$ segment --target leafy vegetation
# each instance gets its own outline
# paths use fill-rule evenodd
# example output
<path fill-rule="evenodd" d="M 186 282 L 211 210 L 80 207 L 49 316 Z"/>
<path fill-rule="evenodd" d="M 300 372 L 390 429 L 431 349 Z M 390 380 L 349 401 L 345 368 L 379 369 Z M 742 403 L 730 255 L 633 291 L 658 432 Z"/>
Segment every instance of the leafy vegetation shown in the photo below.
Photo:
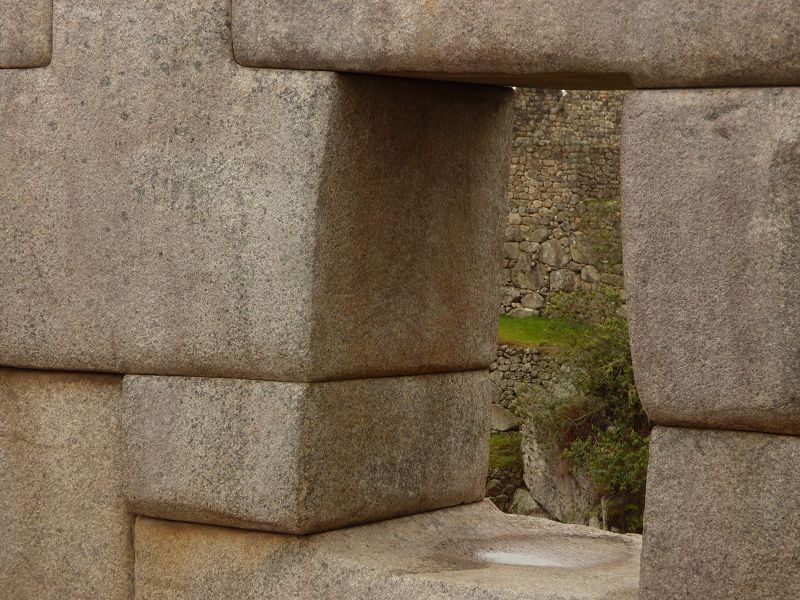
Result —
<path fill-rule="evenodd" d="M 601 286 L 597 289 L 592 290 L 583 288 L 570 292 L 554 292 L 549 295 L 547 304 L 543 311 L 544 315 L 558 321 L 564 321 L 583 324 L 583 333 L 591 333 L 586 330 L 586 324 L 601 324 L 616 316 L 622 304 L 621 294 L 619 290 L 610 286 Z"/>
<path fill-rule="evenodd" d="M 493 433 L 490 438 L 489 459 L 489 469 L 510 469 L 522 471 L 523 467 L 523 463 L 521 447 L 521 434 L 518 432 L 502 432 L 498 433 Z"/>
<path fill-rule="evenodd" d="M 541 391 L 528 397 L 530 420 L 541 442 L 556 446 L 574 469 L 588 474 L 600 499 L 599 511 L 604 525 L 626 531 L 641 531 L 650 432 L 651 426 L 641 407 L 633 376 L 629 346 L 627 321 L 616 314 L 621 302 L 618 293 L 611 288 L 595 291 L 575 291 L 554 297 L 547 308 L 547 313 L 558 319 L 579 318 L 594 324 L 581 330 L 567 354 L 575 390 L 574 394 L 557 396 Z"/>

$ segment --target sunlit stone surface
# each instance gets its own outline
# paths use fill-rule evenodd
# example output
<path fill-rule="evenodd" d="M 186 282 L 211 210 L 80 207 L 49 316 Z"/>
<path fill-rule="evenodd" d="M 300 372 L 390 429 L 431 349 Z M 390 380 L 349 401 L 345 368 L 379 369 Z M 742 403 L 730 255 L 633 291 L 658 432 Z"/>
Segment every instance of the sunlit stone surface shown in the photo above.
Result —
<path fill-rule="evenodd" d="M 582 526 L 564 525 L 539 518 L 505 515 L 486 500 L 479 504 L 437 511 L 303 538 L 139 518 L 136 527 L 137 572 L 136 579 L 137 598 L 144 600 L 169 597 L 201 600 L 224 597 L 337 600 L 343 598 L 360 598 L 440 600 L 636 600 L 640 545 L 640 536 L 612 534 Z"/>

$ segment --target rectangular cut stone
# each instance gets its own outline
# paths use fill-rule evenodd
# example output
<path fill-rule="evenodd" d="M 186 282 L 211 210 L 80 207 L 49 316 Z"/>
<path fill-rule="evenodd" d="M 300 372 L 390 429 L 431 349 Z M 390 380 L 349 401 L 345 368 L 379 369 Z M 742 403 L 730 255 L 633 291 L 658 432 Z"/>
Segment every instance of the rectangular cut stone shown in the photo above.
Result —
<path fill-rule="evenodd" d="M 125 376 L 125 467 L 127 496 L 136 513 L 155 517 L 294 533 L 306 533 L 481 500 L 485 484 L 491 389 L 485 372 L 477 372 L 342 381 L 308 384 L 245 380 L 142 376 Z"/>
<path fill-rule="evenodd" d="M 510 137 L 511 91 L 506 89 L 324 73 L 246 69 L 233 62 L 227 1 L 219 0 L 178 2 L 55 0 L 57 53 L 47 70 L 0 72 L 0 273 L 0 363 L 18 367 L 303 381 L 474 369 L 486 367 L 493 358 L 503 197 Z"/>
<path fill-rule="evenodd" d="M 133 518 L 128 513 L 122 491 L 120 432 L 118 421 L 121 380 L 120 376 L 0 369 L 0 597 L 10 599 L 62 600 L 66 598 L 127 599 L 133 593 Z"/>
<path fill-rule="evenodd" d="M 171 598 L 206 600 L 223 598 L 340 600 L 347 597 L 379 600 L 476 600 L 636 600 L 641 542 L 639 536 L 613 534 L 582 526 L 564 525 L 550 520 L 503 514 L 488 501 L 306 537 L 301 537 L 139 518 L 136 525 L 136 600 Z"/>
<path fill-rule="evenodd" d="M 621 159 L 626 282 L 634 366 L 639 394 L 650 418 L 659 424 L 800 434 L 800 191 L 800 89 L 776 89 L 634 92 L 625 99 Z"/>
<path fill-rule="evenodd" d="M 645 510 L 645 526 L 641 571 L 641 600 L 727 600 L 734 598 L 753 600 L 793 600 L 800 597 L 800 493 L 800 437 L 758 433 L 657 427 L 652 438 Z"/>
<path fill-rule="evenodd" d="M 796 0 L 753 1 L 747 0 L 527 0 L 523 2 L 498 2 L 494 0 L 396 0 L 389 2 L 378 0 L 233 0 L 233 45 L 238 62 L 250 66 L 349 71 L 524 86 L 566 88 L 687 87 L 800 84 L 800 22 Z"/>
<path fill-rule="evenodd" d="M 52 33 L 53 7 L 52 0 L 0 0 L 0 69 L 42 67 L 50 64 L 52 48 Z"/>

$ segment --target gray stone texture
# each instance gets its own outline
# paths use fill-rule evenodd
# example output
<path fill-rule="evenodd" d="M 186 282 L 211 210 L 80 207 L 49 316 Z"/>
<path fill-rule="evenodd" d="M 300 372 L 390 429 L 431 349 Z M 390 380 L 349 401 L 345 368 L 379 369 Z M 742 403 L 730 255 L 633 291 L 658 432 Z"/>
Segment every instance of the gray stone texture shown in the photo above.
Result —
<path fill-rule="evenodd" d="M 529 308 L 540 314 L 550 293 L 561 284 L 588 290 L 598 290 L 601 274 L 622 274 L 621 253 L 616 251 L 619 239 L 619 146 L 623 91 L 571 91 L 532 89 L 516 89 L 514 95 L 514 117 L 510 172 L 506 198 L 507 215 L 504 242 L 515 249 L 513 255 L 505 254 L 503 259 L 501 315 L 520 307 Z M 573 282 L 558 269 L 567 269 L 580 276 Z"/>
<path fill-rule="evenodd" d="M 800 89 L 775 89 L 634 92 L 626 99 L 622 155 L 626 288 L 628 293 L 633 361 L 640 397 L 652 421 L 665 425 L 751 430 L 800 434 L 800 200 Z"/>
<path fill-rule="evenodd" d="M 118 418 L 120 408 L 121 376 L 19 370 L 2 368 L 0 372 L 0 597 L 6 600 L 125 599 L 132 594 L 133 572 L 133 517 L 128 514 L 122 492 L 120 433 Z"/>
<path fill-rule="evenodd" d="M 300 537 L 139 518 L 136 527 L 136 599 L 199 600 L 225 598 L 279 598 L 283 600 L 338 600 L 343 598 L 445 600 L 636 600 L 641 539 L 637 536 L 621 536 L 579 526 L 564 525 L 544 519 L 503 514 L 488 502 L 449 509 L 306 537 Z M 533 564 L 512 564 L 514 560 Z"/>
<path fill-rule="evenodd" d="M 800 596 L 800 493 L 800 438 L 773 434 L 657 427 L 652 436 L 647 490 L 641 576 L 641 600 L 728 600 L 734 598 L 753 600 L 794 600 Z"/>
<path fill-rule="evenodd" d="M 146 376 L 125 376 L 124 385 L 125 473 L 127 496 L 136 513 L 155 517 L 303 534 L 475 501 L 482 499 L 487 468 L 490 388 L 485 371 L 305 384 L 242 380 Z"/>
<path fill-rule="evenodd" d="M 493 403 L 490 408 L 490 422 L 492 431 L 514 431 L 518 430 L 523 421 L 513 413 L 498 404 Z"/>
<path fill-rule="evenodd" d="M 222 0 L 179 2 L 55 0 L 54 60 L 46 70 L 0 70 L 0 206 L 4 227 L 0 237 L 0 363 L 21 367 L 132 373 L 216 376 L 301 381 L 484 368 L 492 361 L 497 297 L 493 283 L 500 256 L 501 220 L 511 116 L 511 91 L 498 88 L 325 73 L 246 69 L 233 62 L 227 1 Z"/>
<path fill-rule="evenodd" d="M 52 49 L 52 0 L 0 0 L 0 69 L 42 67 L 50 63 Z"/>
<path fill-rule="evenodd" d="M 398 0 L 393 2 L 354 0 L 233 0 L 234 51 L 239 62 L 251 66 L 364 72 L 552 88 L 696 87 L 750 85 L 797 85 L 800 81 L 800 28 L 796 0 L 756 2 L 749 0 L 639 0 L 533 0 L 499 3 L 494 0 Z"/>
<path fill-rule="evenodd" d="M 560 451 L 538 441 L 542 436 L 537 432 L 531 423 L 526 423 L 523 427 L 522 448 L 524 471 L 524 481 L 532 498 L 552 516 L 563 522 L 587 524 L 596 520 L 596 515 L 599 499 L 588 476 L 583 473 L 573 473 L 574 469 L 563 457 Z"/>
<path fill-rule="evenodd" d="M 524 396 L 533 390 L 543 387 L 549 390 L 561 381 L 569 378 L 566 359 L 557 352 L 550 351 L 546 348 L 532 348 L 507 345 L 498 345 L 495 361 L 491 364 L 489 377 L 495 387 L 493 401 L 504 408 L 519 416 L 525 416 L 526 404 Z"/>

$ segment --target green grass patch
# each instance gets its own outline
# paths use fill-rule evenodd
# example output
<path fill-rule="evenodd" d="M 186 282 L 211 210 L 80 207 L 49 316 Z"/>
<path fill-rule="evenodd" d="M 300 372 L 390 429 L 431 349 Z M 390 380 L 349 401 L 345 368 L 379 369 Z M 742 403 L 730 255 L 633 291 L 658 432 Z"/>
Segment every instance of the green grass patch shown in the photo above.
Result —
<path fill-rule="evenodd" d="M 523 468 L 523 464 L 521 444 L 522 439 L 520 432 L 500 432 L 491 434 L 490 438 L 489 457 L 489 469 L 513 469 L 521 471 Z"/>
<path fill-rule="evenodd" d="M 547 345 L 561 347 L 568 347 L 574 344 L 579 335 L 587 330 L 589 325 L 565 318 L 551 318 L 536 316 L 532 316 L 524 318 L 513 318 L 507 315 L 501 315 L 499 320 L 498 335 L 498 344 L 533 347 Z"/>

